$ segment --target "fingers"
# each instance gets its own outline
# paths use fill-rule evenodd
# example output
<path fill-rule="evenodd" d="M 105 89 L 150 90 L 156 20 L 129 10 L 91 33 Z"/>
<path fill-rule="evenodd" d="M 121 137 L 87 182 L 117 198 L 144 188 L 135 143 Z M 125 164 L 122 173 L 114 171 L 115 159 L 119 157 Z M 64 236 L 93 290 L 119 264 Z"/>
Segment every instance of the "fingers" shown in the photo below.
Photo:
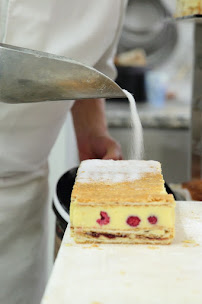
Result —
<path fill-rule="evenodd" d="M 102 159 L 106 160 L 109 159 L 118 160 L 122 160 L 123 158 L 123 157 L 120 145 L 116 143 L 114 143 L 107 149 L 106 153 Z"/>

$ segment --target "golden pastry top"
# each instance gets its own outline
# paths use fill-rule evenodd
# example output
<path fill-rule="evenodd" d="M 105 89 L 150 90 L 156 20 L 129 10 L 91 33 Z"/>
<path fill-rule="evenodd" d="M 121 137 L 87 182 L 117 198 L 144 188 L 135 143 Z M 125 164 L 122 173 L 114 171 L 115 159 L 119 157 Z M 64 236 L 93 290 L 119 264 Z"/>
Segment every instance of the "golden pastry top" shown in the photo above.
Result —
<path fill-rule="evenodd" d="M 82 162 L 78 170 L 76 179 L 71 198 L 73 204 L 112 205 L 122 204 L 127 205 L 144 203 L 149 205 L 154 204 L 174 204 L 174 199 L 172 195 L 168 195 L 164 187 L 164 181 L 161 172 L 161 166 L 159 162 L 153 161 L 121 160 L 122 161 L 104 160 L 89 160 Z"/>

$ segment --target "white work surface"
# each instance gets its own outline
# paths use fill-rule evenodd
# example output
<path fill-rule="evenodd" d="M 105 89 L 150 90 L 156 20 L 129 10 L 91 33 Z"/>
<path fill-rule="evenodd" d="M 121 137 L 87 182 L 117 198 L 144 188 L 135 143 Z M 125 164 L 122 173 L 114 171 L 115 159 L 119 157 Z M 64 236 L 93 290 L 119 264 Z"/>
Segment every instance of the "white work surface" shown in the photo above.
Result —
<path fill-rule="evenodd" d="M 176 236 L 172 245 L 157 246 L 143 245 L 97 245 L 81 245 L 75 244 L 69 235 L 69 228 L 66 232 L 50 279 L 41 304 L 151 304 L 202 304 L 202 202 L 185 202 L 177 202 L 176 209 Z"/>

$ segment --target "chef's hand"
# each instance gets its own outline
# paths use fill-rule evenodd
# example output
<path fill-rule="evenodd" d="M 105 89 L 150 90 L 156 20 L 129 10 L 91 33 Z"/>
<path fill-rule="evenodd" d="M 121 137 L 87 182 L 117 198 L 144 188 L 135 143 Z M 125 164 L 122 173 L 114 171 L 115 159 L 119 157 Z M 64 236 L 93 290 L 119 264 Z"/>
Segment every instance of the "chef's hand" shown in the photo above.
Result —
<path fill-rule="evenodd" d="M 74 105 L 72 109 L 72 113 L 74 125 L 75 129 L 80 160 L 91 159 L 111 159 L 118 160 L 122 159 L 122 154 L 120 145 L 109 135 L 105 115 L 105 101 L 102 99 L 90 99 L 86 100 L 77 100 Z"/>

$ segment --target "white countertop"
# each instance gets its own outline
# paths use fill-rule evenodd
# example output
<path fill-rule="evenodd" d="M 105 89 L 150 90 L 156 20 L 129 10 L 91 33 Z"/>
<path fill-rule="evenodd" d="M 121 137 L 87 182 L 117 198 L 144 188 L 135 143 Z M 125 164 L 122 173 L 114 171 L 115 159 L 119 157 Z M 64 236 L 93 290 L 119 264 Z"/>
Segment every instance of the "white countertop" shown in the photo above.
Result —
<path fill-rule="evenodd" d="M 68 228 L 65 234 L 54 268 L 41 304 L 131 304 L 135 303 L 140 304 L 202 304 L 202 298 L 202 202 L 183 201 L 177 202 L 176 211 L 176 236 L 172 245 L 166 246 L 132 245 L 81 245 L 77 244 L 70 238 Z"/>

